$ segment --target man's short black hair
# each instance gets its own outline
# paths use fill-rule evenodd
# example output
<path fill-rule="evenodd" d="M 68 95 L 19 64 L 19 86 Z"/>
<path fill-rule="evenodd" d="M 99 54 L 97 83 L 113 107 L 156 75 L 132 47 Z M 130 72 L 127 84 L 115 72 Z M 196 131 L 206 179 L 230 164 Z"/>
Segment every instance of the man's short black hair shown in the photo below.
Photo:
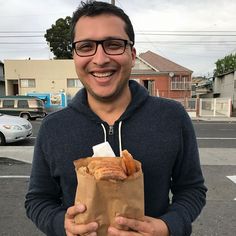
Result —
<path fill-rule="evenodd" d="M 120 8 L 116 6 L 106 2 L 96 1 L 87 0 L 86 2 L 82 1 L 81 2 L 81 6 L 79 6 L 77 10 L 73 13 L 71 25 L 71 41 L 74 42 L 75 32 L 75 26 L 79 19 L 83 16 L 97 16 L 103 14 L 107 14 L 114 15 L 122 19 L 125 23 L 125 31 L 130 39 L 134 44 L 135 40 L 135 39 L 133 27 L 131 22 L 127 14 Z"/>

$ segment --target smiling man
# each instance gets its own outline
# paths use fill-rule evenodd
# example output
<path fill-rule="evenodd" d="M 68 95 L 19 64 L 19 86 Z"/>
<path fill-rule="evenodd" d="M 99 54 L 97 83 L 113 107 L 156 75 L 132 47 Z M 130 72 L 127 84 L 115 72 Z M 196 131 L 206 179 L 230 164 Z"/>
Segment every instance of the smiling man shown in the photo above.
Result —
<path fill-rule="evenodd" d="M 87 90 L 88 92 L 88 101 L 97 100 L 106 101 L 108 98 L 110 102 L 120 99 L 125 95 L 126 99 L 131 96 L 128 85 L 131 69 L 135 62 L 135 55 L 136 57 L 135 49 L 132 47 L 133 43 L 129 38 L 125 30 L 125 22 L 117 16 L 106 14 L 94 16 L 95 17 L 84 16 L 80 18 L 75 27 L 75 36 L 73 45 L 74 49 L 74 55 L 75 67 L 81 81 Z"/>
<path fill-rule="evenodd" d="M 90 108 L 101 117 L 111 125 L 117 120 L 124 111 L 130 102 L 131 98 L 131 95 L 128 83 L 132 67 L 134 66 L 136 54 L 135 48 L 133 48 L 133 43 L 125 31 L 125 22 L 119 17 L 106 12 L 103 14 L 91 17 L 86 15 L 79 18 L 75 25 L 74 32 L 73 46 L 74 52 L 74 58 L 76 71 L 80 79 L 87 91 L 88 101 Z"/>
<path fill-rule="evenodd" d="M 130 79 L 131 70 L 135 62 L 136 52 L 134 46 L 135 41 L 133 28 L 129 18 L 121 9 L 108 3 L 92 1 L 84 3 L 75 11 L 72 20 L 72 35 L 73 57 L 77 74 L 84 86 L 76 95 L 66 109 L 48 115 L 43 121 L 36 142 L 30 183 L 25 204 L 28 216 L 46 235 L 53 236 L 97 235 L 97 231 L 99 222 L 91 222 L 87 224 L 75 224 L 74 219 L 75 215 L 84 213 L 87 209 L 84 204 L 74 205 L 75 194 L 77 185 L 73 161 L 84 157 L 93 156 L 92 147 L 105 141 L 109 142 L 115 154 L 119 156 L 122 150 L 127 149 L 135 158 L 141 162 L 144 175 L 145 217 L 141 220 L 116 217 L 116 223 L 129 230 L 120 230 L 114 227 L 109 227 L 107 235 L 114 236 L 142 235 L 149 236 L 187 236 L 191 234 L 191 224 L 201 212 L 206 200 L 206 189 L 200 165 L 196 139 L 191 121 L 183 107 L 177 102 L 157 97 L 150 96 L 145 88 L 136 82 Z M 173 197 L 169 199 L 170 190 Z"/>

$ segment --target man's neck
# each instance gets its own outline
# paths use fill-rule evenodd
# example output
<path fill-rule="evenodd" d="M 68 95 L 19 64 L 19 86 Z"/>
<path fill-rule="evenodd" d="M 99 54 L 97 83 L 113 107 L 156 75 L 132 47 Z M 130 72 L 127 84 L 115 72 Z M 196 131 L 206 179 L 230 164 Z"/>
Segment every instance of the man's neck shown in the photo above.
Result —
<path fill-rule="evenodd" d="M 110 102 L 105 102 L 99 101 L 93 97 L 88 94 L 88 102 L 90 107 L 102 120 L 106 122 L 110 125 L 113 125 L 119 118 L 124 112 L 129 104 L 131 100 L 131 93 L 129 90 L 125 95 L 121 96 L 118 98 Z"/>

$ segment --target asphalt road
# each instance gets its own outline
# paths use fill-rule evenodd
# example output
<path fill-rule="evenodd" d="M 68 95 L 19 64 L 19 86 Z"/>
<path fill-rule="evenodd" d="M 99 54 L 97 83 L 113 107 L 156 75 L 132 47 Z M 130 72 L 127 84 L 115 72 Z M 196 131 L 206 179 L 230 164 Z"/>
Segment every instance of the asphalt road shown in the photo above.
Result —
<path fill-rule="evenodd" d="M 236 122 L 215 122 L 197 121 L 193 121 L 193 123 L 198 143 L 199 148 L 236 148 Z M 37 136 L 38 131 L 41 124 L 41 120 L 39 119 L 35 121 L 31 121 L 33 128 L 33 136 L 27 140 L 20 141 L 16 143 L 12 143 L 7 145 L 8 146 L 34 146 L 35 140 Z"/>
<path fill-rule="evenodd" d="M 231 236 L 235 235 L 236 229 L 236 184 L 226 176 L 236 176 L 236 165 L 229 162 L 222 165 L 210 164 L 201 165 L 208 189 L 207 199 L 207 203 L 200 216 L 193 224 L 193 236 Z M 5 157 L 0 157 L 0 207 L 1 211 L 0 220 L 0 236 L 42 236 L 43 234 L 37 230 L 35 226 L 25 217 L 24 198 L 28 186 L 31 164 L 12 160 Z M 218 122 L 194 122 L 194 126 L 198 142 L 200 148 L 212 148 L 219 147 L 225 150 L 236 149 L 236 123 Z M 34 131 L 34 136 L 30 139 L 10 146 L 33 146 L 40 124 L 39 120 L 32 122 Z"/>
<path fill-rule="evenodd" d="M 193 122 L 193 123 L 198 143 L 199 148 L 236 148 L 236 122 L 207 122 L 203 121 L 197 122 Z"/>

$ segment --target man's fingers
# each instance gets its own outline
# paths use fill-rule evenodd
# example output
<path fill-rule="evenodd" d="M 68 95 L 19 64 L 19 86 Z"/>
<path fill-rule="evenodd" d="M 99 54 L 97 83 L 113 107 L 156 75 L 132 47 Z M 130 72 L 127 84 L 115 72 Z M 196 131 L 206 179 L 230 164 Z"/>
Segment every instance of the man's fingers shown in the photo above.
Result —
<path fill-rule="evenodd" d="M 96 231 L 98 227 L 98 224 L 95 222 L 91 222 L 91 223 L 84 225 L 78 225 L 74 224 L 74 223 L 70 225 L 70 233 L 72 233 L 72 235 L 96 235 Z"/>
<path fill-rule="evenodd" d="M 64 225 L 67 236 L 73 236 L 82 235 L 91 236 L 96 235 L 96 231 L 98 227 L 98 225 L 96 222 L 92 222 L 88 224 L 76 224 L 74 220 L 74 217 L 79 214 L 84 212 L 86 210 L 86 206 L 82 204 L 78 204 L 68 208 L 66 214 L 65 213 L 65 218 Z"/>
<path fill-rule="evenodd" d="M 85 211 L 86 209 L 85 205 L 81 204 L 79 204 L 68 208 L 66 214 L 66 216 L 65 217 L 69 219 L 73 219 L 75 216 L 76 215 L 79 213 L 81 213 Z"/>
<path fill-rule="evenodd" d="M 147 224 L 144 222 L 139 220 L 124 218 L 126 217 L 117 217 L 116 219 L 116 223 L 120 224 L 118 225 L 128 226 L 131 230 L 139 232 L 147 232 L 148 228 L 147 230 Z"/>

